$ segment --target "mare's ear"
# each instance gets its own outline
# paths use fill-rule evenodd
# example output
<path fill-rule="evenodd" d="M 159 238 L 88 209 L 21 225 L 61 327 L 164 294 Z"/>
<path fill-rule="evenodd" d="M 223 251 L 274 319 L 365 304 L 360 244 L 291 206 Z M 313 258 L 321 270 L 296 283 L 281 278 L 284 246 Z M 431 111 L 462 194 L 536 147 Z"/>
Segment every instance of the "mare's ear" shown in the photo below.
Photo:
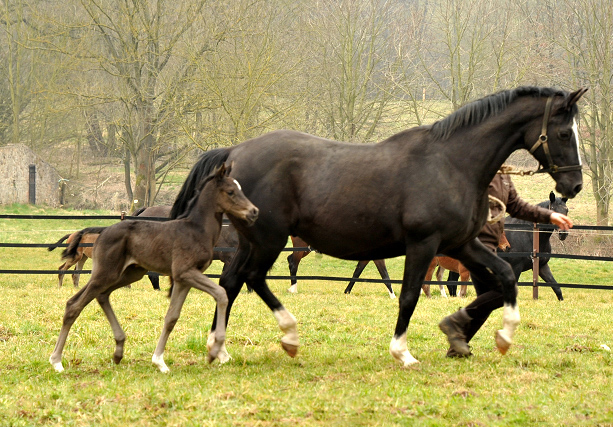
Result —
<path fill-rule="evenodd" d="M 556 199 L 555 193 L 552 191 L 551 190 L 549 197 L 549 199 L 552 204 L 555 203 L 555 199 Z"/>
<path fill-rule="evenodd" d="M 583 87 L 574 92 L 570 93 L 566 98 L 562 107 L 569 111 L 571 107 L 586 93 L 588 89 L 587 87 Z"/>

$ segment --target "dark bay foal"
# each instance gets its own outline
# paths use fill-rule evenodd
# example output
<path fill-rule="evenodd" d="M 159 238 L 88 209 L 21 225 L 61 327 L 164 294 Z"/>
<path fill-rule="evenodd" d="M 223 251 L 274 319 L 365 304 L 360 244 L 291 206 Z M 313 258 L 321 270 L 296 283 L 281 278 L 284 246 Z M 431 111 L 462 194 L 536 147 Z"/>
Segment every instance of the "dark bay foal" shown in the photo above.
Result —
<path fill-rule="evenodd" d="M 67 302 L 62 326 L 56 346 L 49 360 L 57 372 L 63 372 L 62 353 L 70 328 L 86 305 L 95 298 L 102 308 L 112 328 L 116 343 L 113 361 L 118 364 L 122 359 L 125 334 L 118 322 L 110 303 L 109 296 L 115 290 L 141 279 L 148 270 L 171 276 L 173 282 L 169 308 L 166 315 L 163 329 L 151 361 L 163 372 L 168 372 L 163 356 L 165 345 L 178 318 L 187 294 L 192 287 L 208 293 L 213 296 L 217 304 L 217 326 L 212 344 L 209 348 L 209 361 L 214 361 L 225 340 L 226 310 L 228 299 L 225 290 L 201 273 L 212 263 L 213 249 L 220 233 L 223 213 L 227 213 L 251 226 L 258 217 L 258 210 L 244 195 L 237 181 L 229 177 L 230 169 L 223 164 L 213 174 L 202 180 L 184 215 L 174 220 L 165 222 L 145 221 L 125 221 L 103 228 L 81 230 L 65 251 L 65 257 L 70 257 L 77 249 L 81 235 L 89 233 L 101 233 L 94 246 L 92 275 L 88 283 Z"/>

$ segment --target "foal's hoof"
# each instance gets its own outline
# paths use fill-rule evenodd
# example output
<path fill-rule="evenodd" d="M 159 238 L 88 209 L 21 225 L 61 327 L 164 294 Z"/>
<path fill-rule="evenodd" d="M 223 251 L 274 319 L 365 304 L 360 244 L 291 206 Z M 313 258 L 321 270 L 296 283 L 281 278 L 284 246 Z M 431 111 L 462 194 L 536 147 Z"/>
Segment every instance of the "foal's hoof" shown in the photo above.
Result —
<path fill-rule="evenodd" d="M 503 355 L 505 355 L 509 349 L 511 345 L 511 341 L 502 330 L 498 330 L 496 333 L 495 337 L 496 345 L 498 349 L 499 352 Z"/>
<path fill-rule="evenodd" d="M 282 347 L 290 357 L 294 358 L 296 355 L 298 351 L 298 345 L 289 344 L 284 342 L 281 342 Z"/>
<path fill-rule="evenodd" d="M 124 356 L 120 356 L 114 355 L 113 357 L 113 361 L 115 364 L 119 364 L 121 361 L 123 357 Z"/>

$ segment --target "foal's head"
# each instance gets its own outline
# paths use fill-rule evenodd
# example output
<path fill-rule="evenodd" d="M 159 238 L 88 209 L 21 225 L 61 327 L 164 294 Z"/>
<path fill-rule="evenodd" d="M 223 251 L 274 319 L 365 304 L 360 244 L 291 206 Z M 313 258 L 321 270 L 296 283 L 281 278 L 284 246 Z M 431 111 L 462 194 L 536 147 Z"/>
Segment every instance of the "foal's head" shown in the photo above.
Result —
<path fill-rule="evenodd" d="M 229 176 L 233 165 L 227 167 L 223 163 L 213 174 L 212 182 L 215 186 L 216 196 L 215 195 L 216 210 L 246 221 L 248 225 L 252 225 L 258 217 L 259 211 L 244 194 L 239 183 L 233 178 Z"/>

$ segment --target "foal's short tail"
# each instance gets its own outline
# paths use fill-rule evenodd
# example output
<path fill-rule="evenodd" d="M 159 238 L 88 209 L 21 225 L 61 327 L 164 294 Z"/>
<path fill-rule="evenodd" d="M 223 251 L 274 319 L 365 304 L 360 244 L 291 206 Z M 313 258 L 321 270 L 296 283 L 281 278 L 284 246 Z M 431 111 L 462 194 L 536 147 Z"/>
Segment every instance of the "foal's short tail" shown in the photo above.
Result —
<path fill-rule="evenodd" d="M 69 238 L 71 234 L 68 234 L 62 237 L 62 238 L 52 245 L 48 247 L 48 251 L 52 251 L 55 249 L 62 243 L 67 239 Z"/>
<path fill-rule="evenodd" d="M 84 234 L 99 234 L 103 232 L 107 227 L 90 227 L 79 231 L 74 234 L 74 237 L 66 249 L 62 253 L 62 259 L 73 259 L 77 254 L 78 248 Z"/>
<path fill-rule="evenodd" d="M 227 159 L 230 153 L 231 147 L 220 148 L 203 153 L 190 172 L 179 193 L 173 205 L 170 215 L 171 219 L 179 218 L 186 210 L 189 202 L 196 193 L 200 182 L 206 177 L 210 175 L 215 169 L 223 164 Z"/>

